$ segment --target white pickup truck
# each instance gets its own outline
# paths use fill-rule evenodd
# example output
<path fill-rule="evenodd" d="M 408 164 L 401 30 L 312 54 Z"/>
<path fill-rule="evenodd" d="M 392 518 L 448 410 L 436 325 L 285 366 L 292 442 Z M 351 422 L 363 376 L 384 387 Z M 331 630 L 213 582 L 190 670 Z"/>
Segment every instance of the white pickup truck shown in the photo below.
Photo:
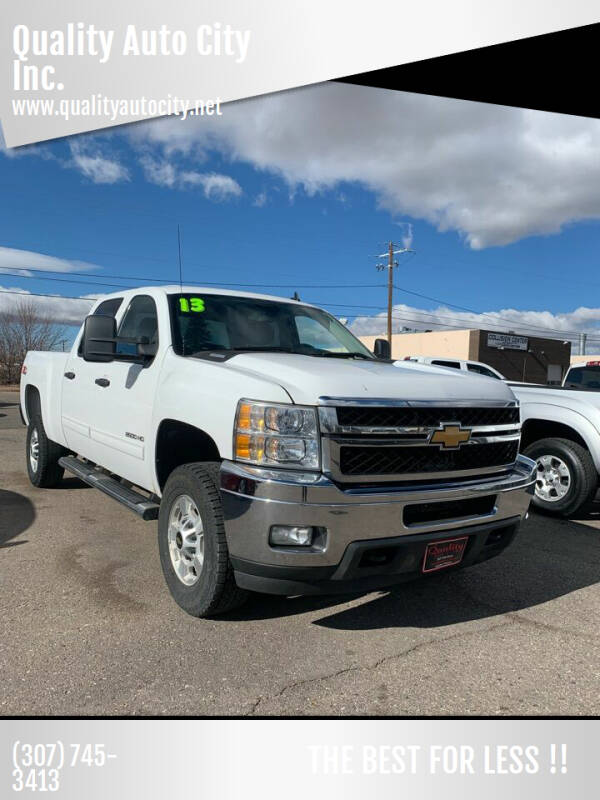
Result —
<path fill-rule="evenodd" d="M 565 517 L 576 516 L 587 508 L 597 493 L 600 479 L 600 392 L 591 391 L 584 386 L 570 388 L 528 384 L 510 383 L 511 388 L 521 403 L 522 436 L 521 451 L 536 462 L 537 470 L 535 492 L 533 502 L 536 507 L 549 514 Z"/>
<path fill-rule="evenodd" d="M 25 359 L 21 384 L 21 410 L 28 427 L 26 461 L 32 484 L 49 488 L 60 481 L 65 469 L 117 500 L 146 519 L 158 519 L 158 543 L 164 576 L 175 601 L 190 614 L 207 617 L 239 605 L 249 590 L 290 595 L 371 590 L 429 573 L 471 565 L 497 555 L 511 542 L 528 509 L 535 477 L 534 462 L 518 454 L 520 430 L 519 406 L 509 386 L 499 381 L 426 367 L 398 369 L 390 361 L 386 341 L 378 340 L 373 355 L 335 318 L 316 307 L 291 300 L 195 287 L 165 287 L 123 291 L 100 300 L 86 319 L 70 353 L 30 352 Z"/>

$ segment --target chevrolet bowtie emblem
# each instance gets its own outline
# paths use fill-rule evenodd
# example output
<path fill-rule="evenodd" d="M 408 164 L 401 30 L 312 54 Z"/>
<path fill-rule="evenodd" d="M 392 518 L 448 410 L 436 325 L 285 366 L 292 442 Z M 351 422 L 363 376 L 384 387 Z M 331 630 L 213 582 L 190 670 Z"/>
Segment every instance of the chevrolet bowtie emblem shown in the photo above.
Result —
<path fill-rule="evenodd" d="M 441 449 L 458 449 L 463 444 L 469 441 L 471 436 L 471 429 L 464 429 L 458 424 L 454 424 L 442 423 L 441 429 L 435 430 L 430 439 L 430 443 L 440 445 Z"/>

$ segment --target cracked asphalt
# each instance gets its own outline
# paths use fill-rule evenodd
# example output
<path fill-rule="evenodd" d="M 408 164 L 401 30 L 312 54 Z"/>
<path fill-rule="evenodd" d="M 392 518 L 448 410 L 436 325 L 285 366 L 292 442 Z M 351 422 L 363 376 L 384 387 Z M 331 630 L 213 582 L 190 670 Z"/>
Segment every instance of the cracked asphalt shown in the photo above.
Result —
<path fill-rule="evenodd" d="M 241 611 L 215 620 L 196 620 L 186 615 L 173 603 L 164 585 L 157 552 L 155 523 L 143 522 L 110 499 L 69 477 L 58 490 L 38 490 L 29 485 L 25 468 L 25 430 L 19 421 L 16 393 L 1 392 L 0 403 L 0 715 L 579 715 L 600 713 L 600 502 L 584 520 L 558 521 L 532 514 L 513 546 L 497 559 L 470 569 L 356 597 L 279 598 L 258 595 Z"/>

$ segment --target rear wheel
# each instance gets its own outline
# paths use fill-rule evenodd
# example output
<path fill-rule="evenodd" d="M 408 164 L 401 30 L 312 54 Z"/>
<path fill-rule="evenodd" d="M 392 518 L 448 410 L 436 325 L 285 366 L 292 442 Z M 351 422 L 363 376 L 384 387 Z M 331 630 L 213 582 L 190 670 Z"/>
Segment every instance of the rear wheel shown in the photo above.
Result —
<path fill-rule="evenodd" d="M 27 434 L 26 452 L 27 468 L 30 481 L 34 486 L 42 488 L 50 488 L 56 486 L 62 479 L 65 470 L 57 463 L 63 452 L 63 447 L 49 439 L 46 435 L 42 420 L 40 415 L 34 415 L 30 418 Z"/>
<path fill-rule="evenodd" d="M 582 446 L 568 439 L 556 438 L 546 438 L 533 443 L 525 449 L 524 454 L 536 461 L 537 467 L 535 494 L 533 500 L 534 506 L 547 513 L 558 516 L 567 517 L 573 516 L 583 510 L 594 498 L 598 484 L 598 476 L 590 453 Z"/>
<path fill-rule="evenodd" d="M 186 464 L 174 470 L 167 481 L 161 502 L 158 527 L 159 552 L 164 576 L 173 597 L 180 607 L 193 616 L 208 617 L 227 612 L 241 605 L 248 594 L 236 586 L 226 541 L 218 482 L 220 464 L 211 462 Z"/>

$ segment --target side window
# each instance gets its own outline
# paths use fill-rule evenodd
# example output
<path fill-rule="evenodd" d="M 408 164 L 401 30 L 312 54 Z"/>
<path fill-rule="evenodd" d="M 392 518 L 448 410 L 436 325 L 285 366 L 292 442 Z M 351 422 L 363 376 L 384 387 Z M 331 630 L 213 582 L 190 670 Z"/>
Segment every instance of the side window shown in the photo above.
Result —
<path fill-rule="evenodd" d="M 578 368 L 576 369 L 570 369 L 568 373 L 565 381 L 565 385 L 580 385 L 582 382 L 583 373 L 583 369 Z"/>
<path fill-rule="evenodd" d="M 133 298 L 122 319 L 117 332 L 117 336 L 127 338 L 136 338 L 147 337 L 151 345 L 158 346 L 158 322 L 156 306 L 154 301 L 150 296 L 140 295 Z M 135 343 L 117 343 L 117 353 L 129 355 L 135 355 L 137 350 Z"/>
<path fill-rule="evenodd" d="M 472 364 L 468 364 L 467 367 L 468 371 L 474 372 L 485 376 L 498 379 L 498 376 L 489 369 L 480 365 Z"/>
<path fill-rule="evenodd" d="M 93 313 L 95 315 L 106 315 L 115 317 L 123 301 L 123 298 L 110 298 L 100 303 Z M 82 341 L 80 337 L 77 353 L 78 356 L 82 356 Z"/>
<path fill-rule="evenodd" d="M 434 365 L 451 368 L 460 369 L 460 363 L 458 362 L 438 360 L 433 360 L 431 363 Z"/>
<path fill-rule="evenodd" d="M 123 298 L 111 298 L 104 301 L 98 306 L 94 312 L 94 314 L 107 315 L 115 317 L 123 301 Z"/>

